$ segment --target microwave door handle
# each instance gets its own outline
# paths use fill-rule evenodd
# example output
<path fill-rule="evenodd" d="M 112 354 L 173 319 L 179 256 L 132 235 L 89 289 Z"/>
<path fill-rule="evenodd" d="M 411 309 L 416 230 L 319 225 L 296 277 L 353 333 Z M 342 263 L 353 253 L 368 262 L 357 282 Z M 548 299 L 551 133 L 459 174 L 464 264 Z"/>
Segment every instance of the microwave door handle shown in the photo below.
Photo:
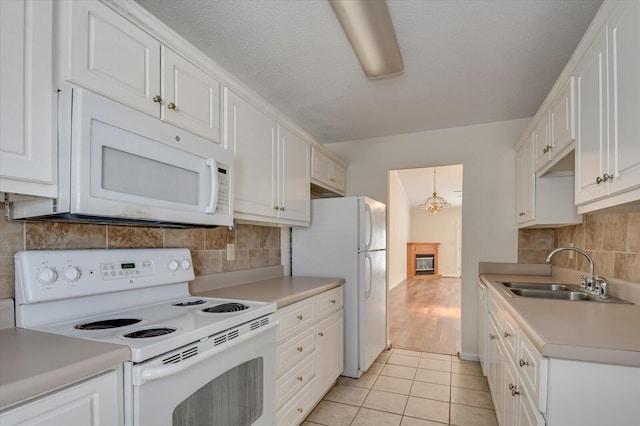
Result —
<path fill-rule="evenodd" d="M 211 170 L 211 197 L 209 205 L 205 209 L 205 213 L 210 214 L 214 214 L 217 206 L 218 190 L 217 164 L 214 158 L 210 158 L 205 161 L 207 165 Z"/>

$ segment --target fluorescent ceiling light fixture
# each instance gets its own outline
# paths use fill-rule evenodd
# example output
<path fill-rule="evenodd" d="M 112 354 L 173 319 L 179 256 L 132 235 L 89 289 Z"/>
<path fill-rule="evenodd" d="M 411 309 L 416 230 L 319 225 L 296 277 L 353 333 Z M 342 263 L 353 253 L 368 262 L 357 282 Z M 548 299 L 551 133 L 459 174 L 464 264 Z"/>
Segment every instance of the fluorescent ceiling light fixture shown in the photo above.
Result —
<path fill-rule="evenodd" d="M 352 46 L 365 73 L 370 80 L 395 76 L 404 73 L 403 64 L 394 29 L 385 0 L 329 0 L 332 7 Z"/>

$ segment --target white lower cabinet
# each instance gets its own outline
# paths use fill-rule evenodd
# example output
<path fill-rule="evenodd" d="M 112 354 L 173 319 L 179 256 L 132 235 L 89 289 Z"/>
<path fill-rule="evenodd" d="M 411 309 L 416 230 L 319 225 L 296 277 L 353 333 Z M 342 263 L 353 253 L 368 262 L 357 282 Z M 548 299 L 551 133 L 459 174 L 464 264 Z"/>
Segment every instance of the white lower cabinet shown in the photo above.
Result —
<path fill-rule="evenodd" d="M 342 307 L 343 293 L 341 286 L 283 308 L 277 312 L 279 322 L 277 360 L 277 387 L 276 391 L 277 409 L 277 425 L 281 426 L 298 425 L 306 418 L 314 407 L 331 387 L 343 370 L 343 311 Z"/>
<path fill-rule="evenodd" d="M 0 413 L 0 422 L 3 426 L 22 425 L 39 426 L 72 426 L 110 426 L 123 424 L 122 403 L 122 383 L 119 370 L 112 370 L 78 384 L 56 391 L 37 399 L 9 409 Z"/>
<path fill-rule="evenodd" d="M 491 291 L 489 297 L 488 333 L 489 341 L 488 354 L 489 370 L 488 381 L 499 425 L 504 426 L 545 426 L 545 420 L 542 414 L 539 401 L 546 400 L 546 369 L 548 360 L 542 357 L 519 328 L 517 324 L 503 306 L 495 292 Z"/>
<path fill-rule="evenodd" d="M 507 310 L 499 293 L 489 286 L 489 313 L 487 321 L 488 339 L 487 357 L 489 372 L 487 378 L 499 426 L 561 426 L 572 425 L 589 426 L 612 425 L 636 425 L 640 416 L 640 367 L 618 365 L 553 358 L 543 356 Z"/>

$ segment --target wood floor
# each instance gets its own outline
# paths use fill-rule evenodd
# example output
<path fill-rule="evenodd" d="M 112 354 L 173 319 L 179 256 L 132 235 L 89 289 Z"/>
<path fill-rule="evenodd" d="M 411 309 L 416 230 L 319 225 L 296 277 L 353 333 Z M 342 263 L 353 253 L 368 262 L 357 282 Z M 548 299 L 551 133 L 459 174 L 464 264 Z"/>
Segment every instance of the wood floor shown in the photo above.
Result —
<path fill-rule="evenodd" d="M 428 278 L 416 277 L 404 281 L 390 292 L 388 296 L 388 318 L 389 332 L 392 345 L 395 348 L 454 355 L 460 351 L 461 317 L 461 280 L 457 278 Z"/>

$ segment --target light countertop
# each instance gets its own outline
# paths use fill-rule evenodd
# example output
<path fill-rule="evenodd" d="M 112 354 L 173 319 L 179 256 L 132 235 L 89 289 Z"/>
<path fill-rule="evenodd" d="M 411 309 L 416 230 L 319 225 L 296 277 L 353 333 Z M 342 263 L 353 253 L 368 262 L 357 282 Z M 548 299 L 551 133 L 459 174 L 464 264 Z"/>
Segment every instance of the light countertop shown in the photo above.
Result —
<path fill-rule="evenodd" d="M 276 302 L 278 309 L 297 302 L 341 285 L 346 281 L 342 278 L 300 277 L 281 276 L 232 286 L 214 289 L 206 289 L 206 283 L 201 284 L 199 291 L 192 294 L 204 297 L 224 298 L 271 302 Z"/>
<path fill-rule="evenodd" d="M 73 383 L 119 365 L 132 357 L 128 346 L 103 343 L 18 328 L 7 328 L 0 331 L 0 409 L 13 404 Z"/>
<path fill-rule="evenodd" d="M 480 279 L 492 290 L 490 296 L 499 295 L 505 307 L 519 326 L 543 356 L 567 359 L 633 366 L 640 367 L 640 305 L 589 302 L 526 298 L 516 296 L 497 283 L 502 281 L 551 283 L 561 281 L 550 276 L 483 274 Z"/>

